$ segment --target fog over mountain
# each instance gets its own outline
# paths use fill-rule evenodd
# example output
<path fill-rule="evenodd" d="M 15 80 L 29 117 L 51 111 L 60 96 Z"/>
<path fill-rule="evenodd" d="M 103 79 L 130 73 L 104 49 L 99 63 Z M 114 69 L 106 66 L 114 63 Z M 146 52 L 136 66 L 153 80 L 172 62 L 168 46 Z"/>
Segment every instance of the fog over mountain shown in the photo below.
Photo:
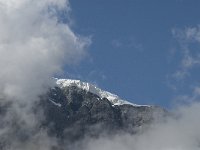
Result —
<path fill-rule="evenodd" d="M 1 101 L 0 104 L 3 109 L 2 111 L 0 123 L 1 128 L 0 131 L 1 142 L 4 143 L 4 141 L 8 142 L 10 146 L 4 149 L 51 149 L 49 148 L 57 142 L 53 140 L 54 137 L 48 139 L 45 130 L 39 129 L 40 124 L 40 120 L 42 120 L 42 111 L 38 110 L 33 110 L 35 104 L 39 100 L 38 96 L 46 92 L 51 84 L 51 77 L 62 72 L 63 65 L 75 63 L 84 57 L 86 54 L 85 48 L 89 45 L 91 39 L 83 38 L 75 34 L 70 28 L 68 24 L 64 24 L 59 20 L 58 13 L 62 12 L 67 15 L 70 11 L 69 2 L 65 0 L 33 0 L 0 0 L 0 66 L 1 70 L 0 77 L 0 97 Z M 23 131 L 24 135 L 23 139 L 17 135 Z M 27 138 L 27 142 L 23 140 Z M 32 137 L 29 139 L 29 134 Z"/>
<path fill-rule="evenodd" d="M 63 13 L 67 16 L 70 15 L 71 8 L 68 0 L 0 0 L 0 88 L 0 150 L 82 150 L 143 150 L 200 150 L 200 122 L 198 118 L 200 111 L 200 104 L 198 100 L 200 93 L 198 89 L 195 89 L 193 96 L 183 97 L 190 102 L 185 105 L 179 105 L 170 110 L 166 110 L 158 106 L 142 105 L 132 103 L 122 99 L 118 96 L 109 92 L 103 90 L 89 83 L 75 80 L 59 80 L 55 81 L 54 76 L 62 74 L 64 66 L 79 63 L 87 54 L 87 48 L 91 43 L 91 39 L 87 37 L 83 37 L 73 32 L 70 26 L 70 17 L 68 18 L 69 22 L 62 22 L 59 15 Z"/>

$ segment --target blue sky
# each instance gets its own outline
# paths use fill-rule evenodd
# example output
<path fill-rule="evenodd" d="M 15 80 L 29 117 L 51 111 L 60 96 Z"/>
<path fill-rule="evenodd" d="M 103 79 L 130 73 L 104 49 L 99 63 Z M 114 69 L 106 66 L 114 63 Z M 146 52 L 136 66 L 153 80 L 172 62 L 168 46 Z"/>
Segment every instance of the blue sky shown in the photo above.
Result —
<path fill-rule="evenodd" d="M 103 89 L 107 90 L 118 95 L 123 98 L 139 104 L 151 104 L 160 105 L 165 107 L 169 107 L 173 104 L 175 99 L 182 99 L 179 97 L 189 96 L 193 95 L 198 88 L 200 79 L 199 77 L 200 73 L 199 69 L 200 61 L 200 0 L 137 0 L 70 0 L 72 10 L 71 14 L 73 30 L 78 34 L 84 36 L 91 37 L 92 42 L 89 48 L 87 58 L 83 60 L 80 64 L 66 67 L 66 76 L 91 82 L 96 84 Z"/>

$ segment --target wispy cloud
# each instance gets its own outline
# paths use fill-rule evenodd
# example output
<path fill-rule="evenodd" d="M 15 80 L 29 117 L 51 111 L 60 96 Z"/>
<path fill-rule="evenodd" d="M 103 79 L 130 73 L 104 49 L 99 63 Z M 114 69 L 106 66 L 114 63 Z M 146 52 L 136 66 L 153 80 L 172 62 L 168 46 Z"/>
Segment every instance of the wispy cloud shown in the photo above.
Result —
<path fill-rule="evenodd" d="M 135 39 L 137 38 L 131 37 L 123 39 L 115 39 L 111 41 L 111 45 L 115 48 L 127 48 L 131 49 L 130 48 L 132 49 L 140 52 L 144 50 L 144 45 L 143 47 L 142 43 L 138 42 L 139 41 Z"/>
<path fill-rule="evenodd" d="M 120 48 L 123 44 L 120 40 L 115 39 L 111 41 L 111 45 L 116 48 Z"/>
<path fill-rule="evenodd" d="M 179 68 L 174 74 L 174 77 L 178 79 L 184 79 L 185 77 L 190 75 L 190 70 L 194 68 L 192 67 L 198 66 L 199 68 L 200 64 L 200 26 L 196 26 L 198 27 L 188 27 L 184 29 L 174 29 L 173 28 L 172 33 L 174 37 L 178 42 L 180 47 L 181 60 Z M 192 47 L 193 44 L 197 44 L 198 46 L 196 47 Z"/>

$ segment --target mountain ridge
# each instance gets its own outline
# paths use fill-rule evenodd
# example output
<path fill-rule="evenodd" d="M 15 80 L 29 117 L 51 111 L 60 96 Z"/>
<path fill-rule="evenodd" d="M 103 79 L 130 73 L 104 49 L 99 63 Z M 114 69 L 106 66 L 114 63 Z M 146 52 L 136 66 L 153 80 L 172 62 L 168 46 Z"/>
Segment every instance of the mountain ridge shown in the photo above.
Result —
<path fill-rule="evenodd" d="M 81 81 L 82 80 L 66 79 L 61 79 L 55 78 L 56 82 L 56 86 L 57 85 L 61 88 L 72 86 L 77 86 L 77 87 L 92 93 L 97 95 L 101 98 L 106 98 L 114 105 L 121 105 L 128 104 L 136 107 L 145 106 L 150 107 L 150 105 L 140 105 L 132 103 L 126 100 L 122 99 L 117 95 L 107 91 L 103 90 L 96 86 L 90 83 Z"/>
<path fill-rule="evenodd" d="M 122 101 L 121 103 L 117 102 L 118 100 L 116 98 L 117 105 L 113 104 L 113 102 L 106 97 L 99 97 L 103 95 L 95 94 L 94 90 L 91 93 L 90 89 L 91 85 L 88 83 L 84 83 L 79 80 L 68 80 L 64 79 L 60 80 L 55 80 L 58 81 L 55 87 L 51 88 L 47 94 L 42 96 L 41 100 L 42 108 L 44 111 L 45 120 L 43 124 L 44 128 L 48 129 L 49 133 L 66 141 L 75 142 L 80 140 L 87 136 L 97 137 L 103 133 L 111 135 L 116 134 L 120 132 L 126 132 L 130 134 L 133 134 L 147 125 L 150 124 L 158 118 L 162 118 L 166 115 L 166 111 L 162 108 L 157 106 L 143 105 L 130 104 L 126 102 Z M 95 90 L 100 90 L 97 87 Z"/>

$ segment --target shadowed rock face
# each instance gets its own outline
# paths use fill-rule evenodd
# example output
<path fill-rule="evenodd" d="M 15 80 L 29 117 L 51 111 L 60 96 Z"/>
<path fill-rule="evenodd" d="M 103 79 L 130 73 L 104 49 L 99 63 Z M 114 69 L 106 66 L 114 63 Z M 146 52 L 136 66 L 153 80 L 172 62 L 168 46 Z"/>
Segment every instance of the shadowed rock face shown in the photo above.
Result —
<path fill-rule="evenodd" d="M 44 108 L 45 120 L 43 124 L 44 127 L 48 127 L 49 133 L 67 141 L 75 141 L 84 137 L 85 136 L 92 136 L 96 137 L 104 133 L 115 134 L 119 132 L 125 132 L 134 133 L 137 128 L 141 128 L 142 126 L 152 122 L 155 118 L 164 116 L 165 112 L 162 108 L 153 106 L 140 106 L 138 107 L 126 104 L 125 105 L 113 106 L 109 100 L 105 98 L 101 98 L 96 95 L 81 89 L 75 86 L 71 86 L 63 88 L 56 87 L 50 90 L 47 95 L 42 97 L 41 106 Z"/>
<path fill-rule="evenodd" d="M 121 133 L 128 133 L 133 134 L 156 119 L 159 118 L 164 118 L 164 116 L 168 114 L 165 110 L 159 107 L 151 106 L 143 106 L 126 104 L 120 105 L 114 105 L 106 98 L 102 98 L 92 93 L 77 87 L 78 86 L 69 86 L 65 87 L 57 87 L 50 89 L 48 93 L 39 97 L 42 99 L 32 107 L 30 111 L 35 114 L 35 117 L 38 117 L 38 125 L 32 129 L 27 128 L 27 129 L 21 126 L 19 118 L 13 117 L 11 121 L 10 133 L 0 137 L 0 150 L 8 150 L 7 146 L 12 145 L 12 140 L 9 140 L 13 135 L 15 139 L 21 143 L 28 141 L 32 136 L 36 135 L 41 131 L 45 131 L 49 136 L 55 138 L 59 146 L 54 148 L 55 150 L 74 149 L 72 148 L 66 148 L 66 146 L 71 146 L 79 144 L 84 141 L 85 137 L 93 138 L 97 138 L 102 135 L 115 135 Z M 6 126 L 6 122 L 4 123 L 2 118 L 4 118 L 9 110 L 10 103 L 0 106 L 0 128 Z"/>

